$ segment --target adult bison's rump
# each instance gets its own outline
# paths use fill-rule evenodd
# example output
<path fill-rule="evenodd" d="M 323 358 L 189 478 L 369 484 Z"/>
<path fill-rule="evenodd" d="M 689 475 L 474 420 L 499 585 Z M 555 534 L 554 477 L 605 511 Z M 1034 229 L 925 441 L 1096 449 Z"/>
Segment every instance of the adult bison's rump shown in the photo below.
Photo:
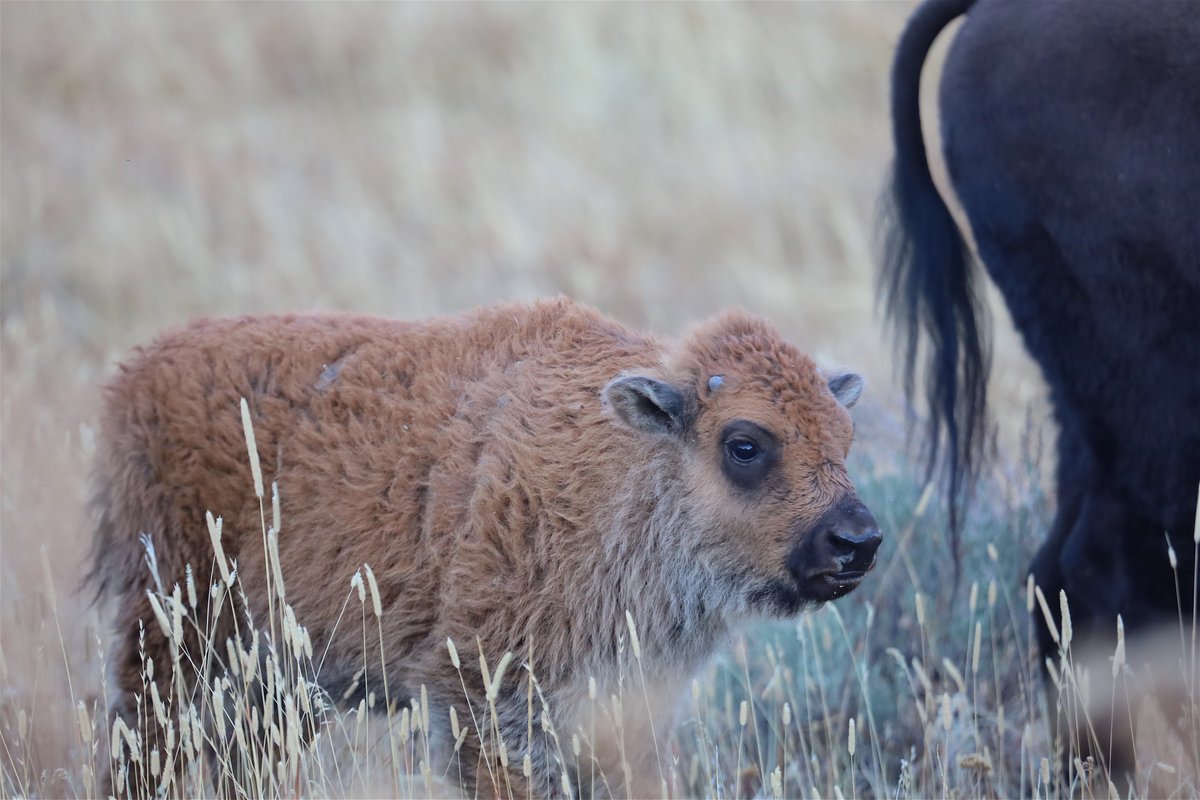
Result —
<path fill-rule="evenodd" d="M 668 724 L 680 686 L 721 641 L 729 625 L 750 614 L 786 614 L 851 592 L 872 565 L 881 537 L 874 519 L 858 499 L 844 467 L 853 429 L 847 411 L 863 386 L 857 375 L 826 376 L 764 321 L 734 311 L 712 319 L 678 342 L 640 334 L 566 300 L 489 308 L 461 317 L 409 322 L 345 315 L 300 315 L 200 321 L 135 352 L 107 388 L 97 460 L 98 513 L 95 576 L 120 605 L 112 693 L 118 714 L 136 726 L 148 682 L 169 680 L 180 664 L 197 666 L 206 687 L 223 671 L 227 636 L 245 651 L 244 613 L 266 619 L 271 601 L 259 503 L 252 493 L 238 402 L 245 397 L 265 478 L 279 485 L 282 522 L 277 549 L 288 600 L 322 658 L 311 676 L 336 701 L 356 703 L 369 687 L 388 686 L 401 699 L 427 689 L 434 719 L 486 720 L 485 689 L 512 773 L 498 778 L 496 742 L 472 729 L 457 748 L 466 780 L 489 774 L 494 784 L 479 791 L 520 797 L 559 793 L 564 780 L 588 774 L 549 735 L 585 735 L 606 784 L 615 794 L 657 795 L 661 773 L 646 718 Z M 213 558 L 204 512 L 224 515 L 224 550 L 238 568 L 237 620 L 227 613 L 210 625 L 211 653 L 185 636 L 183 661 L 152 621 L 140 533 L 150 537 L 165 587 L 185 580 L 185 564 L 206 575 Z M 379 641 L 340 619 L 350 576 L 366 562 L 378 579 Z M 639 672 L 648 684 L 644 700 L 601 720 L 588 697 L 620 695 L 631 619 L 641 628 Z M 495 665 L 508 653 L 529 667 L 487 677 L 474 657 L 475 646 Z M 449 638 L 471 653 L 457 673 L 446 649 Z M 209 585 L 199 579 L 192 609 L 207 607 Z M 536 726 L 545 702 L 548 725 Z"/>
<path fill-rule="evenodd" d="M 913 394 L 920 342 L 928 353 L 925 388 L 934 458 L 943 450 L 955 505 L 977 466 L 985 428 L 986 330 L 964 240 L 932 182 L 922 139 L 917 97 L 921 66 L 935 37 L 955 16 L 967 15 L 947 57 L 940 88 L 941 129 L 948 173 L 974 233 L 979 257 L 1002 294 L 1025 344 L 1044 372 L 1058 426 L 1057 517 L 1032 571 L 1048 597 L 1066 589 L 1076 629 L 1114 632 L 1117 613 L 1131 629 L 1177 614 L 1177 584 L 1188 617 L 1193 593 L 1193 533 L 1200 468 L 1200 4 L 1193 2 L 1049 2 L 934 0 L 918 9 L 899 42 L 892 76 L 893 126 L 896 154 L 890 194 L 891 215 L 881 286 L 906 355 L 907 389 Z M 1167 559 L 1168 539 L 1180 562 L 1174 574 Z M 1056 650 L 1043 627 L 1043 651 Z"/>

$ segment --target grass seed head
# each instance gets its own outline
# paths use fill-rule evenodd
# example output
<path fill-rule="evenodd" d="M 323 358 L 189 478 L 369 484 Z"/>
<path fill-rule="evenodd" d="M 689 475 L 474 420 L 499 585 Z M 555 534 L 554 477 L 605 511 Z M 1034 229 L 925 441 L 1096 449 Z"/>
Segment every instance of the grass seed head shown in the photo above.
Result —
<path fill-rule="evenodd" d="M 287 735 L 286 739 L 287 753 L 288 757 L 294 760 L 298 760 L 300 753 L 300 744 L 299 739 L 300 727 L 299 718 L 294 696 L 290 693 L 285 696 L 285 715 Z"/>
<path fill-rule="evenodd" d="M 1124 629 L 1122 615 L 1117 615 L 1117 643 L 1115 652 L 1112 661 L 1112 678 L 1115 679 L 1120 672 L 1125 662 L 1125 648 Z"/>
<path fill-rule="evenodd" d="M 216 725 L 218 736 L 221 740 L 225 738 L 226 730 L 226 716 L 224 712 L 224 701 L 222 688 L 219 680 L 215 678 L 213 681 L 211 703 L 212 701 L 212 712 Z"/>
<path fill-rule="evenodd" d="M 513 653 L 510 651 L 504 654 L 497 666 L 488 685 L 486 697 L 489 702 L 494 703 L 498 696 L 504 674 L 513 658 Z"/>
<path fill-rule="evenodd" d="M 422 684 L 420 688 L 420 697 L 421 713 L 422 729 L 427 732 L 430 730 L 430 726 L 429 709 L 430 707 L 426 685 Z"/>
<path fill-rule="evenodd" d="M 1193 538 L 1194 542 L 1197 546 L 1200 546 L 1200 484 L 1198 484 L 1197 497 L 1197 508 Z"/>
<path fill-rule="evenodd" d="M 382 610 L 380 596 L 378 586 L 372 569 L 368 564 L 364 564 L 363 567 L 371 597 L 373 614 L 378 618 L 382 618 Z"/>
<path fill-rule="evenodd" d="M 172 616 L 171 637 L 176 646 L 182 646 L 183 642 L 182 635 L 182 619 L 185 607 L 182 601 L 182 593 L 179 584 L 175 584 L 173 590 L 171 598 Z"/>
<path fill-rule="evenodd" d="M 927 695 L 932 695 L 932 683 L 922 663 L 918 658 L 914 656 L 911 662 L 914 673 L 917 677 Z"/>
<path fill-rule="evenodd" d="M 206 511 L 206 521 L 219 571 L 225 586 L 231 587 L 233 582 L 221 541 L 223 521 L 221 517 L 214 517 L 211 511 Z"/>
<path fill-rule="evenodd" d="M 491 674 L 488 665 L 487 660 L 482 648 L 482 644 L 480 639 L 477 635 L 477 646 L 479 650 L 479 660 L 485 691 L 491 684 Z"/>
<path fill-rule="evenodd" d="M 275 528 L 270 528 L 267 535 L 268 549 L 272 574 L 271 578 L 278 598 L 282 602 L 286 601 L 286 594 L 282 568 L 280 563 L 277 532 Z"/>
<path fill-rule="evenodd" d="M 201 723 L 200 715 L 194 705 L 190 705 L 188 711 L 189 718 L 193 740 L 198 750 L 202 745 L 204 738 Z"/>
<path fill-rule="evenodd" d="M 261 500 L 264 496 L 263 482 L 257 447 L 247 400 L 243 396 L 240 401 L 240 407 L 244 433 L 252 472 L 253 482 L 256 497 Z"/>
<path fill-rule="evenodd" d="M 1068 601 L 1064 590 L 1060 589 L 1059 595 L 1061 622 L 1061 646 L 1064 651 L 1070 648 L 1073 631 Z"/>
<path fill-rule="evenodd" d="M 986 750 L 983 752 L 979 752 L 964 754 L 958 758 L 958 767 L 972 771 L 982 775 L 992 772 L 993 766 L 990 755 Z"/>
<path fill-rule="evenodd" d="M 954 682 L 959 693 L 963 695 L 966 691 L 966 686 L 965 681 L 961 673 L 954 663 L 947 658 L 943 658 L 942 664 L 944 668 Z"/>
<path fill-rule="evenodd" d="M 1040 586 L 1034 586 L 1034 593 L 1048 629 L 1055 644 L 1060 644 L 1060 636 L 1058 628 L 1053 618 L 1043 593 Z"/>
<path fill-rule="evenodd" d="M 625 613 L 627 625 L 630 635 L 630 639 L 631 645 L 635 658 L 640 661 L 641 659 L 641 651 L 640 642 L 635 623 L 628 608 Z"/>
<path fill-rule="evenodd" d="M 77 716 L 77 721 L 82 741 L 88 743 L 92 741 L 92 731 L 90 719 L 87 710 L 86 706 L 83 701 L 78 701 L 76 710 Z"/>
<path fill-rule="evenodd" d="M 160 726 L 165 727 L 168 721 L 165 706 L 161 698 L 157 682 L 150 682 L 151 705 L 157 721 Z"/>
<path fill-rule="evenodd" d="M 192 567 L 190 563 L 185 566 L 186 583 L 188 603 L 193 611 L 197 610 L 198 601 Z"/>
<path fill-rule="evenodd" d="M 165 613 L 158 599 L 152 591 L 147 590 L 147 596 L 154 614 L 165 636 L 169 638 L 172 636 L 172 628 L 171 623 Z"/>

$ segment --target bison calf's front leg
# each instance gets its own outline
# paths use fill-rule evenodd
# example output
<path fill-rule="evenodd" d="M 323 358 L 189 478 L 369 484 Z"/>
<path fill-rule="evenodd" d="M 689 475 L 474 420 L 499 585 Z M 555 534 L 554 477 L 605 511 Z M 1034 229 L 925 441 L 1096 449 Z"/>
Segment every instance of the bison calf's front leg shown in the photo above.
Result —
<path fill-rule="evenodd" d="M 460 695 L 448 706 L 454 709 L 451 733 L 451 772 L 459 771 L 465 784 L 476 786 L 476 796 L 484 798 L 579 796 L 571 775 L 564 780 L 564 773 L 571 773 L 556 740 L 557 732 L 540 702 L 535 697 L 531 704 L 528 692 L 509 689 L 492 698 L 482 691 L 469 705 Z"/>

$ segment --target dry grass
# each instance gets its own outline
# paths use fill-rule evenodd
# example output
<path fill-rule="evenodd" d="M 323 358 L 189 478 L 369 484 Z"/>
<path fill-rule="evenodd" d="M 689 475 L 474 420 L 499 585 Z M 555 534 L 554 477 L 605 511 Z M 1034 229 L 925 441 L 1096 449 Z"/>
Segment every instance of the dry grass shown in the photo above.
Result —
<path fill-rule="evenodd" d="M 859 409 L 859 470 L 865 495 L 895 538 L 876 577 L 840 605 L 788 626 L 754 630 L 701 676 L 684 724 L 661 744 L 678 756 L 675 789 L 683 794 L 962 795 L 1066 792 L 1029 653 L 1022 573 L 1048 516 L 1040 478 L 1015 445 L 1041 385 L 1002 321 L 994 386 L 1007 455 L 977 509 L 959 592 L 952 593 L 936 514 L 913 515 L 920 492 L 900 451 L 901 406 L 873 305 L 872 211 L 888 157 L 886 76 L 893 40 L 913 5 L 906 3 L 748 6 L 5 4 L 0 8 L 0 240 L 3 407 L 0 411 L 0 737 L 4 795 L 80 796 L 111 745 L 100 662 L 105 632 L 79 583 L 87 541 L 86 474 L 98 384 L 126 348 L 193 315 L 332 307 L 417 317 L 507 299 L 565 292 L 633 324 L 675 332 L 719 307 L 737 304 L 763 314 L 828 364 L 852 365 L 868 376 L 871 394 Z M 282 781 L 273 767 L 254 786 L 273 794 L 428 794 L 410 708 L 406 727 L 352 714 L 330 716 L 315 746 Z M 1146 756 L 1185 770 L 1168 744 Z"/>

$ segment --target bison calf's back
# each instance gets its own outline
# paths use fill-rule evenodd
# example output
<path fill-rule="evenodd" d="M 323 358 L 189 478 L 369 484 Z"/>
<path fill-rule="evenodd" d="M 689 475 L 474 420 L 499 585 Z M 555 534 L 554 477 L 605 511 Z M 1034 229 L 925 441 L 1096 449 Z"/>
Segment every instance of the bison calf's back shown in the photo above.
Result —
<path fill-rule="evenodd" d="M 118 711 L 129 716 L 143 683 L 137 619 L 145 623 L 144 651 L 160 680 L 170 680 L 172 645 L 152 615 L 147 592 L 169 593 L 193 566 L 202 624 L 216 572 L 205 512 L 223 517 L 222 546 L 241 589 L 211 628 L 207 661 L 198 636 L 183 635 L 184 663 L 219 671 L 231 636 L 244 653 L 251 647 L 246 614 L 268 632 L 284 598 L 321 656 L 307 670 L 335 701 L 355 703 L 371 692 L 405 700 L 426 688 L 437 720 L 453 705 L 462 721 L 480 717 L 486 686 L 474 651 L 452 667 L 446 639 L 483 653 L 494 667 L 507 652 L 528 666 L 494 678 L 496 716 L 511 765 L 529 754 L 534 793 L 554 793 L 562 787 L 560 755 L 527 720 L 534 674 L 557 733 L 572 734 L 588 712 L 590 679 L 603 699 L 615 692 L 630 620 L 638 627 L 640 664 L 653 700 L 669 718 L 675 688 L 718 646 L 730 624 L 752 614 L 787 615 L 853 590 L 872 565 L 881 534 L 855 493 L 843 466 L 853 430 L 847 412 L 863 387 L 857 375 L 826 376 L 764 321 L 736 311 L 710 319 L 677 343 L 637 333 L 565 299 L 412 323 L 345 315 L 296 315 L 198 322 L 133 353 L 107 388 L 97 472 L 98 527 L 94 576 L 120 606 L 114 661 Z M 623 758 L 611 732 L 599 731 L 593 744 L 611 789 L 658 793 L 660 772 L 649 741 L 644 720 L 625 719 Z M 278 485 L 282 525 L 274 535 L 286 592 L 269 589 L 261 503 L 254 493 L 239 403 L 249 407 L 264 483 Z M 373 569 L 381 615 L 365 636 L 358 612 L 343 615 L 350 579 L 366 563 Z M 469 782 L 478 772 L 508 787 L 526 780 L 519 773 L 498 778 L 486 756 L 495 743 L 470 731 L 459 754 Z M 145 567 L 142 533 L 152 545 L 162 587 Z"/>

